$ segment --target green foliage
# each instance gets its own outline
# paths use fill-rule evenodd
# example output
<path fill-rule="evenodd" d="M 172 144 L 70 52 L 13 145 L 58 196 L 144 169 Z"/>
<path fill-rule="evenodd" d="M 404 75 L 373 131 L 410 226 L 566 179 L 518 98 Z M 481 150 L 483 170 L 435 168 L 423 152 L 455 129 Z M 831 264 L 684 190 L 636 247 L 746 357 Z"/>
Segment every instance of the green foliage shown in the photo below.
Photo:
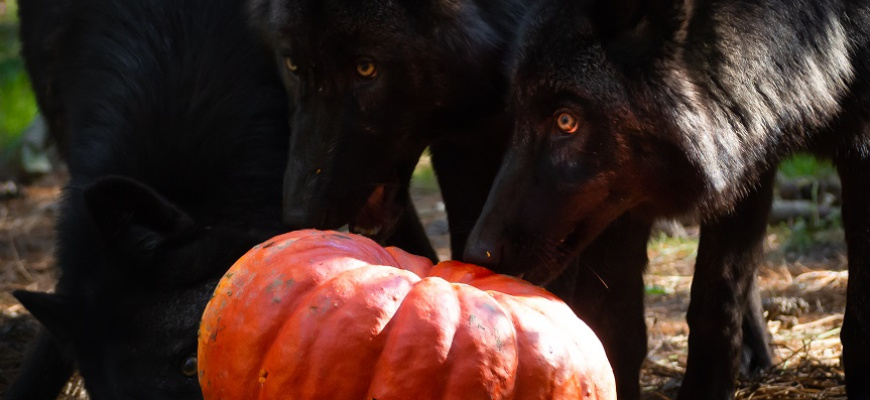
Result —
<path fill-rule="evenodd" d="M 428 148 L 424 153 L 414 171 L 412 177 L 411 186 L 417 189 L 421 189 L 425 191 L 438 191 L 439 189 L 436 175 L 431 165 L 430 156 Z"/>
<path fill-rule="evenodd" d="M 768 230 L 772 233 L 783 237 L 782 250 L 787 253 L 806 253 L 818 246 L 823 246 L 830 243 L 842 242 L 844 240 L 843 236 L 841 218 L 839 213 L 833 213 L 831 216 L 814 221 L 810 221 L 800 218 L 790 224 L 782 223 L 776 226 L 771 226 Z"/>
<path fill-rule="evenodd" d="M 648 295 L 667 295 L 674 294 L 674 289 L 665 287 L 660 285 L 645 285 L 645 293 Z"/>
<path fill-rule="evenodd" d="M 663 232 L 659 232 L 658 234 L 651 237 L 647 247 L 651 258 L 659 262 L 670 262 L 678 260 L 693 259 L 697 256 L 697 251 L 699 240 L 697 237 L 672 237 L 667 235 Z"/>
<path fill-rule="evenodd" d="M 20 45 L 18 38 L 17 7 L 14 0 L 10 0 L 5 3 L 6 9 L 4 13 L 0 15 L 0 74 L 4 75 L 21 69 L 21 62 L 19 57 Z M 0 0 L 1 5 L 4 0 Z"/>
<path fill-rule="evenodd" d="M 14 0 L 10 0 L 5 3 L 7 12 L 0 16 L 0 149 L 6 149 L 18 139 L 24 128 L 28 126 L 37 113 L 37 106 L 20 55 L 20 44 L 18 40 L 17 6 Z"/>
<path fill-rule="evenodd" d="M 438 190 L 438 185 L 436 176 L 431 166 L 432 165 L 418 165 L 413 174 L 412 179 L 412 187 L 428 190 Z"/>
<path fill-rule="evenodd" d="M 840 213 L 836 210 L 823 218 L 816 209 L 804 218 L 799 218 L 790 224 L 785 223 L 772 227 L 771 230 L 784 237 L 783 250 L 788 253 L 803 253 L 809 251 L 814 247 L 832 240 L 832 232 L 839 232 L 842 224 Z M 813 183 L 813 189 L 808 202 L 813 205 L 822 203 L 820 188 L 821 183 L 832 179 L 836 180 L 837 170 L 829 160 L 819 160 L 808 154 L 798 154 L 781 163 L 779 170 L 781 176 L 787 179 L 800 179 Z"/>
<path fill-rule="evenodd" d="M 802 218 L 789 226 L 789 233 L 786 241 L 784 245 L 784 250 L 787 252 L 794 252 L 803 253 L 810 249 L 815 241 L 813 235 L 816 228 L 811 225 L 806 223 Z"/>
<path fill-rule="evenodd" d="M 779 167 L 779 171 L 787 178 L 809 177 L 822 178 L 828 177 L 836 175 L 836 170 L 830 161 L 826 160 L 819 160 L 813 156 L 808 154 L 797 154 L 782 162 Z"/>
<path fill-rule="evenodd" d="M 16 0 L 0 0 L 0 23 L 17 23 L 17 4 Z M 1 5 L 5 5 L 5 10 L 2 10 L 3 6 Z"/>
<path fill-rule="evenodd" d="M 0 78 L 0 148 L 4 148 L 18 139 L 23 130 L 30 124 L 37 112 L 36 102 L 26 75 L 22 70 L 16 74 L 5 75 Z"/>

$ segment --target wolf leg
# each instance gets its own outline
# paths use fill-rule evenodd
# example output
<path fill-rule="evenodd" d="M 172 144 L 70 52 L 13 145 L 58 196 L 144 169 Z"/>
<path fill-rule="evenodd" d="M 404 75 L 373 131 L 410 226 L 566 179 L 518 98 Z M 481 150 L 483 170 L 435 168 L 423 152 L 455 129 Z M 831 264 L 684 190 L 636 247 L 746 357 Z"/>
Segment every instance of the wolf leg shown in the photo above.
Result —
<path fill-rule="evenodd" d="M 713 400 L 724 400 L 733 399 L 744 335 L 748 330 L 747 340 L 754 341 L 753 347 L 764 347 L 766 332 L 762 332 L 764 324 L 760 319 L 761 314 L 755 285 L 757 266 L 763 255 L 763 243 L 772 199 L 774 170 L 763 173 L 758 185 L 728 214 L 702 224 L 700 241 L 687 318 L 690 330 L 689 341 L 689 351 L 686 373 L 678 398 L 682 400 L 698 399 Z M 744 326 L 747 317 L 752 317 L 751 326 Z"/>

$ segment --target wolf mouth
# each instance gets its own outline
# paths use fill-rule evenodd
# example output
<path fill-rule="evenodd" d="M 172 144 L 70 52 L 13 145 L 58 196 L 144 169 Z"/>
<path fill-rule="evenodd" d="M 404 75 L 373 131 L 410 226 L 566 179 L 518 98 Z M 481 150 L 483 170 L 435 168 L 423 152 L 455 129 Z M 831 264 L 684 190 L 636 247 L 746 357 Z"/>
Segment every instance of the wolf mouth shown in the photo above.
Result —
<path fill-rule="evenodd" d="M 573 230 L 560 240 L 556 241 L 548 246 L 547 251 L 551 253 L 546 258 L 548 262 L 517 276 L 524 279 L 536 285 L 543 286 L 547 285 L 557 278 L 564 270 L 571 257 L 581 245 L 589 241 L 585 236 L 583 226 L 576 226 Z"/>
<path fill-rule="evenodd" d="M 377 184 L 371 192 L 355 217 L 349 222 L 348 227 L 351 232 L 363 235 L 378 241 L 385 239 L 391 234 L 398 221 L 404 207 L 397 201 L 397 197 L 399 190 L 398 182 L 394 181 L 393 182 Z"/>

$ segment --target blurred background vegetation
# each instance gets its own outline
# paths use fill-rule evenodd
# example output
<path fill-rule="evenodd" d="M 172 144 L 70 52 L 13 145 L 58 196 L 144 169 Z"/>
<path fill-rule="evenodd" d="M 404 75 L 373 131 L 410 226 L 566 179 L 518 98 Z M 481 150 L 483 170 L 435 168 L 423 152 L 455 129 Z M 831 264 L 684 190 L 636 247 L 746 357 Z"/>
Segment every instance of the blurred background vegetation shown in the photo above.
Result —
<path fill-rule="evenodd" d="M 37 106 L 19 54 L 20 46 L 18 39 L 17 5 L 15 0 L 0 0 L 0 25 L 0 149 L 9 149 L 14 142 L 18 141 L 22 132 L 32 121 L 37 113 Z"/>
<path fill-rule="evenodd" d="M 14 196 L 20 193 L 19 183 L 26 183 L 39 176 L 51 172 L 53 166 L 59 163 L 52 163 L 47 141 L 47 132 L 41 118 L 36 118 L 38 113 L 34 95 L 32 91 L 19 54 L 21 50 L 18 35 L 17 4 L 15 0 L 0 0 L 0 198 Z"/>

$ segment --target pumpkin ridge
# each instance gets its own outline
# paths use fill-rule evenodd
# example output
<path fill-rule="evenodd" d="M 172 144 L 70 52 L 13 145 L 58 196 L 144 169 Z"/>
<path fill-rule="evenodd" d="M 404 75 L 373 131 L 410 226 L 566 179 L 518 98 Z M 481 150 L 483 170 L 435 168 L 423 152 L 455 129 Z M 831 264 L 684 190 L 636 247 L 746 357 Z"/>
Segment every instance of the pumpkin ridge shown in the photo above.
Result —
<path fill-rule="evenodd" d="M 443 376 L 444 371 L 449 369 L 447 362 L 450 349 L 455 333 L 455 327 L 460 315 L 458 299 L 454 296 L 445 296 L 445 288 L 450 289 L 450 283 L 442 279 L 425 277 L 416 282 L 406 295 L 388 324 L 388 329 L 382 350 L 373 367 L 372 381 L 367 390 L 367 399 L 392 400 L 416 399 L 425 400 L 443 399 L 444 385 L 432 384 L 430 377 Z"/>
<path fill-rule="evenodd" d="M 233 264 L 226 274 L 221 278 L 212 298 L 206 308 L 200 325 L 201 329 L 199 335 L 201 348 L 203 337 L 206 342 L 211 341 L 217 346 L 228 347 L 222 340 L 218 346 L 217 342 L 220 331 L 225 330 L 227 325 L 231 323 L 234 318 L 230 318 L 231 322 L 221 321 L 221 315 L 234 315 L 230 313 L 222 312 L 226 306 L 234 307 L 227 301 L 232 298 L 234 289 L 248 285 L 255 281 L 259 271 L 250 271 L 243 268 L 250 263 L 257 263 L 262 261 L 262 255 L 256 248 L 249 251 Z M 250 371 L 246 375 L 250 377 L 256 377 L 256 371 Z M 235 296 L 244 295 L 244 291 L 236 291 Z M 207 317 L 212 314 L 216 314 L 217 318 L 213 320 Z M 204 356 L 200 354 L 199 359 L 204 361 Z M 215 298 L 219 298 L 220 302 L 216 303 Z M 202 330 L 202 327 L 211 328 Z M 210 379 L 206 384 L 211 384 Z"/>
<path fill-rule="evenodd" d="M 479 266 L 453 261 L 432 265 L 429 261 L 394 248 L 385 250 L 372 241 L 355 235 L 303 231 L 274 238 L 243 257 L 226 273 L 204 316 L 200 336 L 200 377 L 204 398 L 211 400 L 293 398 L 319 400 L 365 399 L 390 400 L 600 400 L 615 399 L 615 381 L 601 343 L 590 329 L 558 298 L 538 287 L 513 277 L 501 276 Z"/>
<path fill-rule="evenodd" d="M 385 258 L 394 259 L 391 254 L 369 239 L 352 235 L 348 236 L 335 231 L 321 231 L 306 229 L 284 234 L 265 242 L 270 245 L 258 248 L 261 262 L 265 263 L 267 267 L 275 266 L 272 273 L 285 266 L 285 261 L 282 256 L 285 252 L 293 251 L 299 259 L 304 260 L 299 264 L 306 264 L 310 268 L 316 268 L 314 264 L 320 265 L 340 259 L 357 260 L 360 264 L 347 269 L 332 269 L 330 274 L 312 279 L 307 287 L 297 292 L 295 299 L 289 304 L 283 305 L 286 311 L 280 313 L 282 322 L 266 334 L 259 337 L 261 341 L 268 344 L 264 350 L 270 355 L 275 350 L 275 346 L 279 344 L 277 339 L 281 334 L 298 305 L 303 303 L 314 290 L 345 272 L 354 270 L 369 265 L 369 260 L 362 258 L 367 257 L 381 261 Z M 320 251 L 327 251 L 328 257 L 309 258 L 304 256 L 310 252 L 316 253 Z M 267 371 L 265 367 L 267 360 L 263 359 L 259 362 L 258 369 L 249 374 L 249 378 L 257 372 Z M 259 398 L 265 394 L 262 383 L 259 387 Z M 353 247 L 345 242 L 356 243 Z M 374 252 L 368 250 L 375 248 Z"/>
<path fill-rule="evenodd" d="M 287 311 L 282 314 L 281 322 L 276 329 L 270 330 L 270 333 L 262 338 L 268 345 L 264 354 L 272 354 L 276 352 L 276 347 L 282 345 L 278 339 L 282 334 L 289 324 L 290 320 L 297 311 L 299 307 L 287 307 Z M 296 305 L 308 303 L 308 298 L 311 297 L 319 285 L 315 283 L 298 294 L 298 298 L 294 303 Z M 258 398 L 261 400 L 267 399 L 264 382 L 260 382 L 258 393 Z M 268 373 L 266 364 L 271 360 L 265 356 L 260 362 L 257 371 L 264 371 Z"/>
<path fill-rule="evenodd" d="M 450 371 L 445 388 L 448 388 L 445 399 L 467 398 L 476 399 L 509 400 L 514 384 L 513 379 L 516 369 L 516 333 L 511 323 L 505 324 L 509 329 L 509 337 L 502 338 L 496 337 L 493 343 L 486 343 L 490 337 L 489 330 L 499 335 L 497 327 L 499 322 L 510 321 L 510 317 L 494 300 L 491 296 L 478 290 L 471 285 L 451 282 L 454 292 L 459 300 L 462 311 L 456 334 L 448 356 Z M 493 347 L 498 348 L 501 356 L 503 346 L 513 347 L 512 357 L 486 358 L 492 354 L 489 350 Z M 479 382 L 494 382 L 487 387 L 473 385 Z M 457 381 L 466 384 L 463 388 Z M 469 362 L 476 363 L 468 366 Z"/>
<path fill-rule="evenodd" d="M 320 285 L 325 284 L 334 279 L 336 274 L 334 274 L 319 282 L 314 282 L 308 287 L 297 293 L 297 298 L 292 304 L 285 307 L 286 311 L 281 314 L 281 322 L 276 328 L 269 331 L 269 334 L 261 336 L 265 343 L 269 343 L 264 354 L 271 354 L 276 351 L 276 346 L 280 346 L 281 344 L 278 338 L 282 336 L 283 331 L 286 330 L 290 320 L 297 311 L 299 305 L 308 303 L 309 297 L 312 297 Z M 266 365 L 270 359 L 264 357 L 260 362 L 256 371 L 264 371 L 268 372 Z M 261 381 L 258 393 L 258 396 L 261 400 L 265 394 L 264 386 Z"/>
<path fill-rule="evenodd" d="M 433 266 L 432 262 L 428 258 L 411 254 L 404 251 L 396 247 L 385 247 L 386 252 L 390 254 L 394 262 L 392 266 L 412 272 L 419 276 L 421 278 L 425 278 L 429 276 Z"/>
<path fill-rule="evenodd" d="M 515 296 L 490 289 L 490 293 L 509 309 L 514 324 L 517 328 L 517 340 L 518 364 L 516 373 L 517 379 L 517 384 L 515 388 L 515 397 L 523 399 L 538 399 L 569 398 L 578 400 L 582 397 L 568 396 L 555 396 L 556 389 L 565 386 L 555 379 L 556 368 L 562 367 L 557 361 L 564 363 L 564 359 L 569 356 L 567 349 L 560 349 L 550 350 L 555 357 L 549 357 L 545 360 L 550 368 L 540 368 L 536 371 L 536 367 L 541 365 L 531 365 L 535 360 L 530 359 L 535 355 L 543 353 L 529 349 L 538 343 L 532 342 L 542 334 L 555 334 L 560 338 L 566 336 L 554 331 L 555 326 L 547 315 L 531 307 Z M 533 313 L 537 317 L 532 325 L 528 323 L 529 313 Z M 535 379 L 535 372 L 543 372 L 545 376 L 538 375 L 539 379 Z M 560 345 L 564 342 L 554 341 L 554 345 Z M 529 389 L 537 393 L 528 393 Z M 523 350 L 531 350 L 527 353 Z"/>
<path fill-rule="evenodd" d="M 299 336 L 300 326 L 316 327 L 319 332 L 333 332 L 325 327 L 339 326 L 344 342 L 360 342 L 365 344 L 354 347 L 372 354 L 378 354 L 383 346 L 383 333 L 408 290 L 420 279 L 417 275 L 391 266 L 365 265 L 360 267 L 342 271 L 319 283 L 315 289 L 308 292 L 285 319 L 272 342 L 272 346 L 266 354 L 280 354 L 285 351 L 280 346 L 286 346 L 288 342 L 298 343 L 294 348 L 305 352 L 292 355 L 300 359 L 331 360 L 336 358 L 324 353 L 330 346 L 324 345 L 338 342 L 334 337 L 314 334 Z M 328 390 L 340 390 L 334 383 L 323 384 L 324 375 L 315 375 L 310 371 L 335 370 L 317 365 L 306 365 L 308 380 L 292 381 L 301 388 L 324 388 Z M 374 288 L 387 288 L 380 297 L 380 301 L 371 301 L 364 304 L 351 301 L 365 293 L 371 293 Z M 261 364 L 261 370 L 283 366 L 286 374 L 287 365 L 267 356 Z M 351 319 L 358 314 L 372 316 L 372 321 L 364 320 L 349 324 L 340 323 Z M 363 362 L 358 351 L 353 358 L 355 363 Z M 352 379 L 366 381 L 365 377 L 358 374 Z M 379 310 L 381 315 L 372 315 Z M 356 305 L 364 311 L 360 313 Z M 319 315 L 313 319 L 309 315 Z M 372 333 L 367 337 L 367 331 Z"/>
<path fill-rule="evenodd" d="M 554 368 L 560 371 L 573 371 L 572 375 L 564 377 L 563 384 L 556 385 L 553 379 L 546 380 L 557 389 L 550 398 L 593 399 L 603 399 L 615 397 L 615 383 L 609 363 L 603 363 L 607 358 L 602 345 L 598 342 L 590 342 L 588 338 L 597 338 L 590 328 L 582 321 L 574 317 L 574 313 L 566 304 L 562 303 L 557 307 L 550 303 L 546 309 L 542 307 L 544 299 L 537 297 L 515 296 L 500 294 L 504 296 L 509 296 L 518 306 L 526 309 L 540 317 L 540 324 L 547 324 L 550 328 L 537 330 L 556 336 L 554 343 L 571 346 L 565 348 L 560 359 L 565 363 L 573 364 L 573 368 Z M 589 392 L 594 387 L 597 391 Z M 573 388 L 566 393 L 562 391 Z M 604 364 L 608 368 L 601 368 Z M 599 366 L 591 369 L 590 366 Z"/>
<path fill-rule="evenodd" d="M 268 344 L 265 349 L 265 354 L 270 354 L 275 351 L 275 347 L 280 344 L 276 339 L 281 336 L 281 333 L 288 324 L 289 319 L 295 311 L 296 307 L 287 306 L 281 316 L 281 321 L 276 328 L 269 330 L 267 334 L 260 336 L 263 342 Z M 313 293 L 319 284 L 313 281 L 312 284 L 298 292 L 294 305 L 302 303 Z M 251 371 L 260 371 L 261 378 L 267 378 L 262 376 L 263 372 L 267 373 L 269 372 L 266 368 L 267 358 L 263 358 L 260 362 L 257 369 Z M 260 382 L 258 393 L 258 398 L 263 399 L 265 395 L 264 382 Z"/>

